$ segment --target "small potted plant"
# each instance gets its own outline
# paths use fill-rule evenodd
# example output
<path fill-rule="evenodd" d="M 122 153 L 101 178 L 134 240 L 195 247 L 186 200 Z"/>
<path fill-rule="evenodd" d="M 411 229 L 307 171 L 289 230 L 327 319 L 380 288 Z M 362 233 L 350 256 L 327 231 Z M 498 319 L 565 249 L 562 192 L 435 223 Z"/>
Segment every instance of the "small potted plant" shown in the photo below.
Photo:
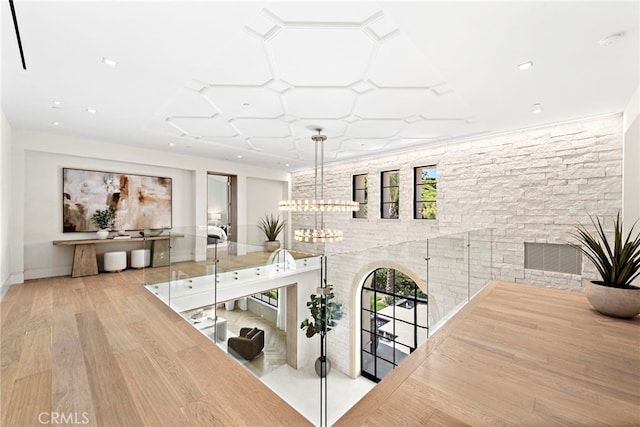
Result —
<path fill-rule="evenodd" d="M 281 221 L 280 217 L 272 214 L 268 214 L 259 220 L 258 225 L 259 229 L 263 232 L 267 240 L 265 242 L 265 250 L 268 252 L 273 252 L 280 247 L 280 242 L 276 239 L 280 233 L 284 228 L 285 224 L 284 220 Z"/>
<path fill-rule="evenodd" d="M 91 219 L 98 229 L 99 229 L 97 233 L 99 239 L 105 239 L 107 238 L 115 216 L 115 211 L 111 208 L 100 210 L 96 210 L 92 216 Z"/>
<path fill-rule="evenodd" d="M 321 334 L 321 340 L 325 339 L 323 335 L 337 325 L 336 320 L 340 320 L 343 315 L 342 308 L 342 304 L 330 300 L 335 297 L 332 287 L 323 288 L 324 295 L 311 294 L 310 299 L 306 304 L 310 311 L 311 318 L 305 318 L 300 325 L 300 329 L 305 330 L 306 336 L 310 338 L 317 334 Z M 315 367 L 316 373 L 323 378 L 330 370 L 331 366 L 330 359 L 319 356 L 315 363 Z M 326 314 L 322 308 L 323 298 L 326 305 Z M 322 369 L 323 361 L 326 366 L 324 370 Z M 325 345 L 322 340 L 321 345 Z"/>
<path fill-rule="evenodd" d="M 633 317 L 640 313 L 640 287 L 632 285 L 633 281 L 640 276 L 640 232 L 633 236 L 634 226 L 624 237 L 622 220 L 619 212 L 614 222 L 613 241 L 609 240 L 599 218 L 590 217 L 596 231 L 593 235 L 580 223 L 573 234 L 579 244 L 569 243 L 580 251 L 594 264 L 602 280 L 586 283 L 585 290 L 587 298 L 596 310 L 604 314 L 615 317 L 626 318 Z"/>

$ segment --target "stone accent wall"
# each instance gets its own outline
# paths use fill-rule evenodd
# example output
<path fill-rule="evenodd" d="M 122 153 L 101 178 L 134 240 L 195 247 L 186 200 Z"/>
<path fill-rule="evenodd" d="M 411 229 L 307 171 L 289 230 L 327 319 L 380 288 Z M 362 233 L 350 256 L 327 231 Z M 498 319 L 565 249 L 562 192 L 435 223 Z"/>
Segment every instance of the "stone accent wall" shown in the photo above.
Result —
<path fill-rule="evenodd" d="M 408 152 L 377 156 L 351 162 L 325 166 L 324 199 L 352 199 L 352 175 L 367 173 L 369 181 L 368 219 L 352 219 L 350 213 L 324 213 L 325 228 L 338 228 L 344 230 L 344 242 L 321 245 L 295 243 L 294 248 L 305 251 L 329 254 L 329 281 L 335 287 L 338 299 L 345 304 L 345 317 L 337 328 L 329 334 L 330 354 L 337 369 L 357 375 L 359 355 L 359 330 L 355 330 L 359 313 L 359 284 L 375 263 L 379 266 L 394 265 L 427 282 L 424 256 L 404 252 L 412 245 L 422 247 L 424 243 L 402 243 L 479 229 L 491 229 L 491 243 L 484 241 L 485 232 L 470 253 L 472 295 L 489 278 L 560 288 L 577 289 L 586 281 L 596 278 L 596 270 L 583 258 L 583 275 L 573 275 L 524 269 L 524 242 L 566 243 L 576 223 L 589 223 L 589 215 L 606 216 L 606 225 L 610 230 L 612 218 L 622 209 L 622 115 L 610 115 L 459 142 L 421 147 Z M 444 239 L 431 246 L 430 292 L 441 317 L 467 297 L 464 265 L 470 259 L 455 255 L 461 242 L 453 237 L 446 244 Z M 438 218 L 434 220 L 413 220 L 413 168 L 433 164 L 438 166 Z M 400 169 L 400 210 L 398 219 L 380 219 L 380 173 L 392 169 Z M 292 198 L 313 199 L 313 169 L 292 174 Z M 294 213 L 291 217 L 292 228 L 314 227 L 314 215 Z M 434 252 L 439 244 L 443 248 L 439 255 Z"/>

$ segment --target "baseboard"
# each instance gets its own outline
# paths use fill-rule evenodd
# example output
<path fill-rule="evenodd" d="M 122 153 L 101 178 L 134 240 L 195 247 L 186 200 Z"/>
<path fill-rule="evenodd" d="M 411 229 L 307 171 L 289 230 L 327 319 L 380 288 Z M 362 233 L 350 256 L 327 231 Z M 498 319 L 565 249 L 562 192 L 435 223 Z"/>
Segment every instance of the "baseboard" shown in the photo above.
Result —
<path fill-rule="evenodd" d="M 14 283 L 12 283 L 11 276 L 9 276 L 4 282 L 0 287 L 0 301 L 2 300 L 9 289 Z"/>
<path fill-rule="evenodd" d="M 26 270 L 24 273 L 23 281 L 33 279 L 45 278 L 71 275 L 71 266 L 57 266 L 59 267 L 42 268 Z"/>
<path fill-rule="evenodd" d="M 10 284 L 11 285 L 20 284 L 24 283 L 25 278 L 23 273 L 14 273 L 12 274 L 11 275 L 9 280 Z"/>

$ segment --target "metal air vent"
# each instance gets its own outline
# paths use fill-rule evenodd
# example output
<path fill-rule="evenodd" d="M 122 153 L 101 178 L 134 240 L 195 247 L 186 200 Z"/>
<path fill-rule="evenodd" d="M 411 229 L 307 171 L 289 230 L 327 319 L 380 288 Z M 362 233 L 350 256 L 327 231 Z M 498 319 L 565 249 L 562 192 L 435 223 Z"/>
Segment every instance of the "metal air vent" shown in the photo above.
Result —
<path fill-rule="evenodd" d="M 538 243 L 524 242 L 524 248 L 525 254 L 524 269 L 530 269 L 579 275 L 582 275 L 582 256 L 579 250 L 567 244 L 560 244 Z"/>

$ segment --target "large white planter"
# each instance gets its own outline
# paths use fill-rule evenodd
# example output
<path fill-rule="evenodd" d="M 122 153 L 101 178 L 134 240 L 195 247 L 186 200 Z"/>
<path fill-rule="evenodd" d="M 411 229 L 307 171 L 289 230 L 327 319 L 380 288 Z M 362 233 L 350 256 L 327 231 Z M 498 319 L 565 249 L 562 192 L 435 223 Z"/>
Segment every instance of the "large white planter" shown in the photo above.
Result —
<path fill-rule="evenodd" d="M 640 314 L 640 288 L 628 289 L 624 289 L 605 286 L 590 282 L 585 287 L 585 292 L 588 300 L 597 311 L 603 314 L 620 318 L 630 318 Z"/>

